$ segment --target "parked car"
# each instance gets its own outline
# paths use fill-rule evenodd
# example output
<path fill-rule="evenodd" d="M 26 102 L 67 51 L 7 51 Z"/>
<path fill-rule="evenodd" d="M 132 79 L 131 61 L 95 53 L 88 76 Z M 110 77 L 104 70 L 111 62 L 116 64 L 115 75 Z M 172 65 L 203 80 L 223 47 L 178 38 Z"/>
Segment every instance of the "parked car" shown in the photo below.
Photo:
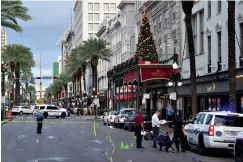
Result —
<path fill-rule="evenodd" d="M 128 118 L 128 114 L 133 111 L 138 111 L 134 108 L 123 108 L 125 109 L 121 109 L 116 116 L 114 120 L 114 124 L 116 128 L 117 127 L 120 128 L 124 126 L 124 121 L 127 116 Z"/>
<path fill-rule="evenodd" d="M 240 132 L 237 137 L 235 142 L 234 151 L 235 158 L 235 162 L 243 162 L 243 132 Z"/>
<path fill-rule="evenodd" d="M 108 113 L 105 117 L 104 115 L 103 122 L 105 126 L 106 124 L 109 125 L 113 125 L 114 124 L 114 120 L 116 116 L 116 115 L 119 113 L 115 111 L 112 111 L 108 112 Z"/>
<path fill-rule="evenodd" d="M 13 108 L 12 109 L 12 114 L 17 114 L 21 115 L 25 114 L 28 115 L 33 113 L 33 110 L 28 106 L 17 106 Z"/>
<path fill-rule="evenodd" d="M 128 129 L 129 131 L 133 131 L 134 127 L 134 124 L 135 120 L 134 120 L 138 112 L 136 111 L 132 111 L 127 115 L 129 116 L 125 119 L 124 124 L 124 129 Z M 146 112 L 142 112 L 142 116 L 143 116 L 145 122 L 144 125 L 144 129 L 147 131 L 151 131 L 152 129 L 151 116 Z"/>
<path fill-rule="evenodd" d="M 236 138 L 238 134 L 238 133 L 243 132 L 243 114 L 227 112 L 201 112 L 197 114 L 196 118 L 189 124 L 185 125 L 185 130 L 187 134 L 187 140 L 190 145 L 193 145 L 198 146 L 199 150 L 199 154 L 204 155 L 206 154 L 208 149 L 224 149 L 231 150 L 233 151 Z"/>

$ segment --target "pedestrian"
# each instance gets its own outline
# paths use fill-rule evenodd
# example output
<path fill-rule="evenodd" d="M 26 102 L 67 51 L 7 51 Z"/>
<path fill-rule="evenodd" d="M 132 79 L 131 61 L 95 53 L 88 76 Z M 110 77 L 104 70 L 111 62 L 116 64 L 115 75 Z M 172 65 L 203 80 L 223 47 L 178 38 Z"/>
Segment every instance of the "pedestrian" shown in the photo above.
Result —
<path fill-rule="evenodd" d="M 153 150 L 157 150 L 157 146 L 156 143 L 158 138 L 160 125 L 160 119 L 159 121 L 160 112 L 158 109 L 156 112 L 152 117 L 152 124 L 153 138 Z"/>
<path fill-rule="evenodd" d="M 68 106 L 67 111 L 69 117 L 71 113 L 71 108 Z"/>
<path fill-rule="evenodd" d="M 178 152 L 180 151 L 179 148 L 179 140 L 177 139 L 180 139 L 181 147 L 181 151 L 183 152 L 185 152 L 185 142 L 183 130 L 183 121 L 180 116 L 178 112 L 175 116 L 174 121 L 173 119 L 174 129 L 174 138 L 177 151 Z"/>
<path fill-rule="evenodd" d="M 36 121 L 37 119 L 37 134 L 41 134 L 42 133 L 42 129 L 43 121 L 44 117 L 42 113 L 38 112 L 35 113 L 35 114 L 37 118 Z"/>
<path fill-rule="evenodd" d="M 169 136 L 169 133 L 167 132 L 164 134 L 160 134 L 158 138 L 158 144 L 160 147 L 160 151 L 162 151 L 162 147 L 165 146 L 165 151 L 168 152 L 168 149 L 172 146 L 173 142 L 171 140 Z"/>
<path fill-rule="evenodd" d="M 142 143 L 142 138 L 141 131 L 144 131 L 144 119 L 141 112 L 139 111 L 135 117 L 134 121 L 135 120 L 134 128 L 135 126 L 136 140 L 137 148 L 143 148 Z"/>

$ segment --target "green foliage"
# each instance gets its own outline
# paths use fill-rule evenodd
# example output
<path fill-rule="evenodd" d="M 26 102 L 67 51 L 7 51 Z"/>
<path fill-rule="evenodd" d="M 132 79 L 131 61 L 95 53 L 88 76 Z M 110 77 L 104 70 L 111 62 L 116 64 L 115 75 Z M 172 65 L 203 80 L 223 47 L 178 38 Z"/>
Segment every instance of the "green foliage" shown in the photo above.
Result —
<path fill-rule="evenodd" d="M 144 61 L 150 61 L 157 62 L 158 60 L 158 55 L 156 49 L 155 43 L 151 32 L 150 29 L 149 19 L 147 17 L 146 13 L 144 13 L 142 18 L 142 22 L 140 26 L 140 32 L 137 45 L 136 44 L 137 49 L 136 50 L 136 57 L 140 57 L 138 58 Z"/>
<path fill-rule="evenodd" d="M 24 7 L 22 1 L 18 0 L 13 1 L 7 0 L 9 1 L 6 0 L 2 1 L 1 2 L 1 25 L 4 27 L 10 28 L 16 31 L 17 32 L 22 32 L 23 29 L 22 28 L 18 23 L 17 19 L 19 19 L 25 21 L 31 20 L 31 16 L 26 12 L 28 12 L 28 8 Z"/>

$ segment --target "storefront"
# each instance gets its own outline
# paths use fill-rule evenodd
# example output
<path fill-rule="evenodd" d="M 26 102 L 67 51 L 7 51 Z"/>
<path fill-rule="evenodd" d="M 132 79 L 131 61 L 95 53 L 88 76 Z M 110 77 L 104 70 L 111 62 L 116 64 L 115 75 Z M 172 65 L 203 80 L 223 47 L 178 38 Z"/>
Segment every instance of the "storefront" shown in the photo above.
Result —
<path fill-rule="evenodd" d="M 171 65 L 165 65 L 148 62 L 143 61 L 139 60 L 135 57 L 114 67 L 112 70 L 108 71 L 107 75 L 109 79 L 108 84 L 108 97 L 110 100 L 108 105 L 110 106 L 109 108 L 113 110 L 118 110 L 122 108 L 135 108 L 138 110 L 143 110 L 149 112 L 150 114 L 157 109 L 161 109 L 163 106 L 159 105 L 164 103 L 164 101 L 159 100 L 159 95 L 165 88 L 167 91 L 167 83 L 171 74 L 173 70 Z"/>
<path fill-rule="evenodd" d="M 228 72 L 223 72 L 215 74 L 199 77 L 197 79 L 197 104 L 198 112 L 203 111 L 226 111 L 230 110 L 229 105 L 229 91 Z M 182 108 L 184 112 L 185 117 L 188 111 L 188 110 L 191 106 L 191 94 L 190 79 L 186 79 L 188 80 L 183 80 L 183 85 L 178 89 L 178 93 L 179 99 L 182 103 Z M 243 69 L 237 69 L 236 86 L 237 112 L 239 112 L 243 113 Z"/>

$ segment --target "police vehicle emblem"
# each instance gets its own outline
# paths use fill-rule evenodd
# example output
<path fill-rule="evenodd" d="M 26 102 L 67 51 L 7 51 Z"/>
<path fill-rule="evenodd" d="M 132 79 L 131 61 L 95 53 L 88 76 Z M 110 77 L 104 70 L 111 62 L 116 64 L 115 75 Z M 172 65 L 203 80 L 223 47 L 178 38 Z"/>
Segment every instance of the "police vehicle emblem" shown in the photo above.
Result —
<path fill-rule="evenodd" d="M 221 131 L 217 131 L 216 134 L 216 136 L 222 136 L 222 132 Z"/>

